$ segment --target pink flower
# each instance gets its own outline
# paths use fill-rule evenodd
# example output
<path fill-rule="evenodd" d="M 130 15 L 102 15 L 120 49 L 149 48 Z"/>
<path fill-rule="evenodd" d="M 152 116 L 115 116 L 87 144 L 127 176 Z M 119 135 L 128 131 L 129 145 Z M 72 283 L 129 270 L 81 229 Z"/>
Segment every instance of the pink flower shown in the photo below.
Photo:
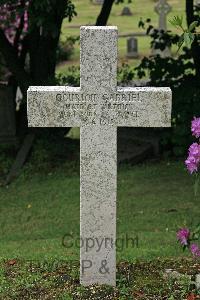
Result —
<path fill-rule="evenodd" d="M 200 136 L 200 118 L 197 118 L 195 116 L 192 122 L 191 127 L 192 135 L 196 137 L 197 138 L 199 138 Z"/>
<path fill-rule="evenodd" d="M 24 9 L 21 8 L 21 1 L 17 1 L 13 3 L 9 3 L 1 5 L 0 6 L 0 28 L 3 29 L 6 36 L 10 43 L 13 44 L 14 42 L 16 33 L 19 26 L 20 26 L 21 21 L 22 19 L 24 23 L 23 25 L 23 29 L 20 37 L 20 41 L 18 42 L 22 42 L 21 41 L 28 30 L 28 15 L 29 1 L 26 1 L 25 4 Z"/>
<path fill-rule="evenodd" d="M 200 145 L 197 143 L 193 143 L 189 148 L 189 154 L 187 160 L 186 159 L 185 163 L 187 167 L 187 168 L 191 174 L 198 171 L 198 169 L 200 162 Z"/>
<path fill-rule="evenodd" d="M 200 257 L 200 249 L 198 245 L 196 244 L 192 244 L 190 247 L 190 249 L 191 253 L 195 256 Z"/>
<path fill-rule="evenodd" d="M 188 242 L 190 234 L 190 230 L 186 228 L 181 228 L 177 233 L 177 238 L 179 242 L 183 245 L 188 245 Z"/>

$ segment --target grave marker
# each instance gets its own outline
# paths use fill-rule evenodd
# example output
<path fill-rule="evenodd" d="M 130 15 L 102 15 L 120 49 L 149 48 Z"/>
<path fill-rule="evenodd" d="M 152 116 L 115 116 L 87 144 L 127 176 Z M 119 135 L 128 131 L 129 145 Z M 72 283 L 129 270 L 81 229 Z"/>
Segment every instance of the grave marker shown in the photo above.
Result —
<path fill-rule="evenodd" d="M 167 88 L 127 88 L 117 87 L 117 42 L 118 34 L 117 27 L 97 27 L 93 26 L 89 27 L 83 26 L 81 30 L 80 42 L 81 46 L 81 59 L 80 63 L 81 73 L 81 80 L 80 87 L 57 86 L 53 87 L 30 87 L 28 91 L 28 119 L 30 127 L 81 127 L 80 148 L 80 196 L 81 200 L 80 209 L 80 223 L 81 238 L 83 246 L 80 252 L 81 275 L 80 280 L 83 285 L 102 284 L 115 285 L 116 281 L 116 202 L 117 180 L 117 126 L 138 127 L 169 127 L 171 120 L 171 90 Z"/>
<path fill-rule="evenodd" d="M 129 7 L 124 7 L 121 13 L 121 16 L 132 16 L 132 13 Z"/>
<path fill-rule="evenodd" d="M 131 38 L 127 39 L 127 57 L 130 58 L 138 58 L 139 54 L 138 56 L 138 42 L 137 38 L 133 37 L 129 37 Z"/>
<path fill-rule="evenodd" d="M 167 21 L 166 17 L 169 12 L 171 12 L 171 7 L 167 2 L 166 0 L 159 0 L 155 7 L 155 11 L 159 16 L 159 30 L 163 30 L 166 31 L 167 29 Z"/>
<path fill-rule="evenodd" d="M 104 1 L 105 0 L 93 0 L 94 3 L 99 5 L 103 5 Z"/>
<path fill-rule="evenodd" d="M 199 7 L 200 5 L 200 0 L 196 0 L 195 3 L 195 5 Z"/>

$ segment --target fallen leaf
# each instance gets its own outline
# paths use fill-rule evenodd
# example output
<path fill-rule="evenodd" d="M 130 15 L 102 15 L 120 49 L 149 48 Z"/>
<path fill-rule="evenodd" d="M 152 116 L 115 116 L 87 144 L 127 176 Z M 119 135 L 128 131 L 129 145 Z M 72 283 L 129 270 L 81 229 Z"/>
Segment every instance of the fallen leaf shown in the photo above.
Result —
<path fill-rule="evenodd" d="M 16 264 L 17 263 L 16 259 L 11 259 L 13 260 L 10 260 L 6 263 L 11 266 L 12 266 Z"/>
<path fill-rule="evenodd" d="M 187 300 L 196 300 L 197 298 L 193 293 L 187 296 Z"/>

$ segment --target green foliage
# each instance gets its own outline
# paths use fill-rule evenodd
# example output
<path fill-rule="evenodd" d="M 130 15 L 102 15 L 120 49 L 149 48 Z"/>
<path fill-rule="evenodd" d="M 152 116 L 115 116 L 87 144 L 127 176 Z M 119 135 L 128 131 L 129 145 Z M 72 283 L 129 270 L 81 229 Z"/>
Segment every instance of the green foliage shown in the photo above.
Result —
<path fill-rule="evenodd" d="M 23 299 L 25 300 L 34 299 L 81 300 L 103 300 L 107 299 L 124 300 L 141 299 L 145 300 L 154 299 L 166 299 L 170 300 L 185 299 L 195 299 L 198 292 L 195 288 L 195 284 L 190 278 L 188 274 L 198 272 L 198 264 L 194 264 L 191 260 L 181 259 L 175 261 L 167 259 L 163 260 L 154 260 L 150 262 L 145 262 L 129 263 L 125 261 L 117 265 L 117 276 L 124 279 L 124 285 L 117 281 L 117 286 L 113 287 L 105 285 L 94 285 L 86 287 L 81 286 L 78 280 L 71 276 L 71 270 L 76 268 L 78 272 L 78 266 L 71 266 L 69 262 L 60 260 L 58 265 L 55 269 L 49 268 L 46 270 L 42 267 L 43 261 L 32 264 L 23 260 L 0 260 L 0 274 L 1 284 L 0 289 L 1 295 L 1 299 L 7 300 L 14 299 Z M 180 270 L 180 274 L 177 278 L 165 277 L 164 270 L 169 267 Z M 128 275 L 130 280 L 127 280 Z"/>
<path fill-rule="evenodd" d="M 171 47 L 173 44 L 177 44 L 179 40 L 179 36 L 177 35 L 171 34 L 170 31 L 166 31 L 157 29 L 155 29 L 151 23 L 151 19 L 149 18 L 148 17 L 145 21 L 141 18 L 138 24 L 138 27 L 143 29 L 146 30 L 146 34 L 150 36 L 151 38 L 151 48 L 154 49 L 163 51 L 167 48 Z"/>
<path fill-rule="evenodd" d="M 54 37 L 57 37 L 60 33 L 58 31 L 60 20 L 62 21 L 66 17 L 70 23 L 73 18 L 77 13 L 75 7 L 71 0 L 60 1 L 52 0 L 38 0 L 32 1 L 28 1 L 28 25 L 29 32 L 33 31 L 39 27 L 43 29 L 43 34 L 50 34 Z M 14 17 L 15 11 L 18 13 L 23 9 L 24 10 L 25 8 L 22 8 L 18 0 L 12 1 L 8 1 L 0 0 L 0 5 L 7 4 L 12 4 L 12 5 L 16 3 L 16 7 L 13 13 Z"/>
<path fill-rule="evenodd" d="M 76 86 L 80 86 L 80 68 L 76 66 L 71 66 L 66 70 L 64 74 L 62 73 L 58 73 L 56 77 L 56 81 L 58 85 L 65 85 Z"/>
<path fill-rule="evenodd" d="M 118 4 L 126 2 L 127 1 L 121 0 L 115 0 L 115 3 Z M 129 4 L 132 3 L 132 0 L 127 0 L 128 5 Z"/>
<path fill-rule="evenodd" d="M 65 72 L 63 73 L 58 73 L 56 77 L 56 83 L 59 85 L 65 85 L 76 86 L 80 86 L 80 68 L 77 66 L 72 66 L 68 68 L 67 68 Z M 123 83 L 125 84 L 129 82 L 134 78 L 135 74 L 134 68 L 129 66 L 129 65 L 125 63 L 120 67 L 118 69 L 117 78 L 118 80 L 118 84 Z"/>
<path fill-rule="evenodd" d="M 131 81 L 134 77 L 134 68 L 131 67 L 127 64 L 125 63 L 124 62 L 120 68 L 118 68 L 118 72 L 117 77 L 119 84 L 122 83 L 127 83 Z"/>
<path fill-rule="evenodd" d="M 178 46 L 178 50 L 185 44 L 187 48 L 191 47 L 192 43 L 194 42 L 195 36 L 194 31 L 199 24 L 199 22 L 197 21 L 192 22 L 189 27 L 190 28 L 184 28 L 183 25 L 183 17 L 175 16 L 174 17 L 170 22 L 171 24 L 179 29 L 181 29 L 183 33 L 181 35 L 179 39 Z"/>
<path fill-rule="evenodd" d="M 64 41 L 60 41 L 58 46 L 57 53 L 57 62 L 61 62 L 69 59 L 74 52 L 74 46 L 77 40 L 78 42 L 79 38 L 80 37 L 68 36 Z"/>
<path fill-rule="evenodd" d="M 200 104 L 199 100 L 200 96 L 200 89 L 196 82 L 195 75 L 195 68 L 192 57 L 190 47 L 194 39 L 193 31 L 198 22 L 196 21 L 192 23 L 188 29 L 183 29 L 183 17 L 176 17 L 170 22 L 174 26 L 178 26 L 183 32 L 182 36 L 175 35 L 170 32 L 154 29 L 147 19 L 146 23 L 141 20 L 139 26 L 145 28 L 145 23 L 148 24 L 147 33 L 152 38 L 151 45 L 152 49 L 158 49 L 163 52 L 165 49 L 177 44 L 179 49 L 184 44 L 188 46 L 183 48 L 182 53 L 177 57 L 162 57 L 158 55 L 147 58 L 148 57 L 143 58 L 140 64 L 135 70 L 137 77 L 141 78 L 146 77 L 150 78 L 150 85 L 155 86 L 170 86 L 173 94 L 172 119 L 172 128 L 168 130 L 164 130 L 162 134 L 162 146 L 170 153 L 178 156 L 186 154 L 186 149 L 191 141 L 190 130 L 191 119 L 200 111 Z"/>
<path fill-rule="evenodd" d="M 194 67 L 189 50 L 185 48 L 183 53 L 177 58 L 168 57 L 166 58 L 161 58 L 158 54 L 156 57 L 148 58 L 144 58 L 141 63 L 136 69 L 137 76 L 142 77 L 149 75 L 150 79 L 150 85 L 157 86 L 171 86 L 173 96 L 172 109 L 172 128 L 168 130 L 164 130 L 162 142 L 163 146 L 171 151 L 176 156 L 185 155 L 187 147 L 191 141 L 191 136 L 190 127 L 191 121 L 195 115 L 198 115 L 198 111 L 200 111 L 200 90 L 195 80 L 194 73 Z"/>
<path fill-rule="evenodd" d="M 36 1 L 32 1 L 29 7 L 29 29 L 30 31 L 34 30 L 35 27 L 42 27 L 44 35 L 45 34 L 50 34 L 55 37 L 59 35 L 58 29 L 58 25 L 55 19 L 56 15 L 60 17 L 61 19 L 68 18 L 69 23 L 75 15 L 76 16 L 77 14 L 75 10 L 75 7 L 71 0 L 66 0 L 65 3 L 63 1 L 49 0 L 44 0 L 42 1 L 38 0 Z"/>

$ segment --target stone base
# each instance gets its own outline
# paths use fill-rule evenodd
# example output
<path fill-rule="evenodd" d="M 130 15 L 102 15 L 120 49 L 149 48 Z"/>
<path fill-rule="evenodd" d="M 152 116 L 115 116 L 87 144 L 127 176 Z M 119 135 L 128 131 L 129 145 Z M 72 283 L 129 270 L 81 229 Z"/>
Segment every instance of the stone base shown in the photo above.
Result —
<path fill-rule="evenodd" d="M 129 58 L 138 58 L 139 56 L 139 54 L 137 53 L 127 53 L 126 57 Z"/>

